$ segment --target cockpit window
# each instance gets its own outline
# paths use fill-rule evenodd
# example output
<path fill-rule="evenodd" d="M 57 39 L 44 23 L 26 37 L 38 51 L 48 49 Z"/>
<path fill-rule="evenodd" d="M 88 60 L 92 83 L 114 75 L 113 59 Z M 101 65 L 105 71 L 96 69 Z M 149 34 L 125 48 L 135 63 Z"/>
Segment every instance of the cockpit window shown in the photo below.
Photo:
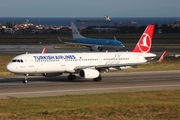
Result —
<path fill-rule="evenodd" d="M 13 59 L 12 62 L 16 62 L 23 63 L 23 60 L 21 59 Z"/>
<path fill-rule="evenodd" d="M 12 62 L 16 62 L 18 60 L 15 59 L 13 60 L 12 61 Z"/>

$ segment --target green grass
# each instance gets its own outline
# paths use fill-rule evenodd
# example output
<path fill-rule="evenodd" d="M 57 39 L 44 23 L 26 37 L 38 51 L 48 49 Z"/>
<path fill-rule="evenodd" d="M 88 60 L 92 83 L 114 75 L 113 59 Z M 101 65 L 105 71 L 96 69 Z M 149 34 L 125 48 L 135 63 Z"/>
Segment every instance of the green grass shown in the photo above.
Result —
<path fill-rule="evenodd" d="M 47 119 L 56 120 L 54 119 L 63 120 L 108 120 L 144 120 L 149 119 L 147 120 L 153 119 L 160 120 L 165 119 L 178 120 L 180 117 L 180 90 L 167 90 L 165 91 L 153 91 L 131 92 L 107 93 L 100 94 L 78 95 L 68 95 L 53 97 L 26 98 L 15 98 L 0 100 L 0 119 L 34 119 L 32 120 L 39 119 Z"/>
<path fill-rule="evenodd" d="M 14 57 L 18 54 L 0 54 L 0 76 L 8 76 L 6 75 L 10 76 L 8 75 L 14 75 L 14 74 L 7 71 L 6 68 L 7 63 L 11 61 L 13 57 Z"/>

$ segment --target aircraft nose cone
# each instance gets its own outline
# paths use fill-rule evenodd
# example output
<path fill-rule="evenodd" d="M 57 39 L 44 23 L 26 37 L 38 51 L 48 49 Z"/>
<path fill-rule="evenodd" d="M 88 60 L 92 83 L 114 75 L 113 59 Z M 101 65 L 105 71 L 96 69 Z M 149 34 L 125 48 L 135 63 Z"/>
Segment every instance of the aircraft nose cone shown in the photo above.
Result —
<path fill-rule="evenodd" d="M 11 72 L 15 72 L 14 71 L 13 67 L 11 63 L 8 63 L 6 67 L 7 70 Z"/>
<path fill-rule="evenodd" d="M 6 68 L 9 72 L 10 70 L 10 65 L 8 64 L 7 63 Z"/>

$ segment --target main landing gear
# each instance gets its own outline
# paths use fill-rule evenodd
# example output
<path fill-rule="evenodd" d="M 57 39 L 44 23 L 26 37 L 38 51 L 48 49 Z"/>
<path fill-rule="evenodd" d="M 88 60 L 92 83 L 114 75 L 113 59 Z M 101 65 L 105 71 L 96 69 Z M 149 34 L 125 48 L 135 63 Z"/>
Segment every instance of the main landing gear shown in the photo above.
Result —
<path fill-rule="evenodd" d="M 71 72 L 68 76 L 68 80 L 72 81 L 76 79 L 76 75 L 73 75 Z M 98 82 L 99 82 L 103 79 L 102 78 L 100 74 L 98 77 L 93 79 L 93 81 Z"/>
<path fill-rule="evenodd" d="M 103 79 L 102 78 L 100 74 L 98 77 L 93 79 L 95 82 L 99 82 Z"/>
<path fill-rule="evenodd" d="M 76 76 L 71 73 L 68 75 L 68 80 L 72 81 L 76 79 Z"/>
<path fill-rule="evenodd" d="M 71 72 L 68 76 L 68 80 L 72 81 L 76 79 L 76 75 L 73 75 Z M 100 74 L 98 77 L 93 79 L 94 80 L 92 81 L 99 82 L 103 79 L 102 78 Z M 21 82 L 26 83 L 29 81 L 27 79 L 29 74 L 25 74 L 25 77 L 23 81 Z"/>
<path fill-rule="evenodd" d="M 23 81 L 21 82 L 25 83 L 29 82 L 27 81 L 28 75 L 29 74 L 25 74 L 25 77 Z"/>

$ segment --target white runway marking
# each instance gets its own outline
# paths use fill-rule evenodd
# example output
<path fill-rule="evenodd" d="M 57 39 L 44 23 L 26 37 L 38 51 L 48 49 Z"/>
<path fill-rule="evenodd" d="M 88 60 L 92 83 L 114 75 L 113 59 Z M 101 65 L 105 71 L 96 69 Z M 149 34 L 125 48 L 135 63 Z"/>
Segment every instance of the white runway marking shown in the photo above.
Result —
<path fill-rule="evenodd" d="M 18 92 L 14 93 L 16 92 L 8 93 L 0 93 L 0 95 L 15 95 L 30 94 L 35 94 L 50 93 L 55 93 L 62 92 L 60 93 L 65 92 L 72 92 L 87 91 L 93 91 L 104 90 L 108 90 L 123 89 L 129 89 L 144 88 L 151 88 L 166 87 L 176 87 L 180 86 L 180 84 L 173 84 L 171 85 L 162 85 L 148 86 L 137 86 L 123 87 L 106 88 L 98 88 L 84 89 L 78 89 L 66 90 L 62 90 L 48 91 L 43 91 L 29 92 Z"/>

